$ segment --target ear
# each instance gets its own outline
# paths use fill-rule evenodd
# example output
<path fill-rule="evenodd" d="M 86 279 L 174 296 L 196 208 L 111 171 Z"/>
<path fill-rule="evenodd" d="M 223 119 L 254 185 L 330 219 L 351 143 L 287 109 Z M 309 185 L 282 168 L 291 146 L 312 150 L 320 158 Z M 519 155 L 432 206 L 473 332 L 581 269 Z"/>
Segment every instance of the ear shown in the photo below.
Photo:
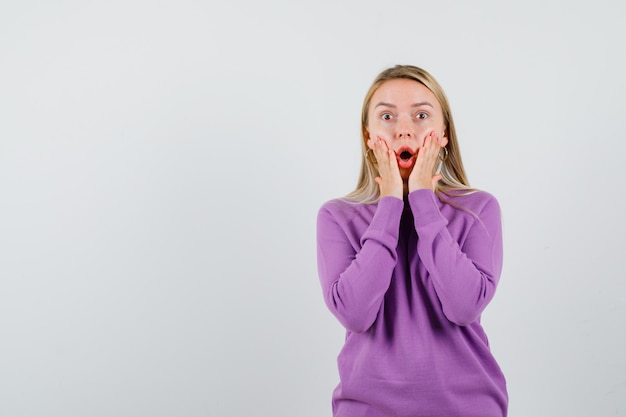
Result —
<path fill-rule="evenodd" d="M 447 133 L 444 129 L 444 131 L 440 139 L 440 143 L 442 147 L 445 147 L 448 143 Z"/>
<path fill-rule="evenodd" d="M 365 140 L 367 148 L 372 149 L 373 149 L 373 147 L 371 143 L 371 139 L 369 130 L 366 127 L 365 132 Z"/>

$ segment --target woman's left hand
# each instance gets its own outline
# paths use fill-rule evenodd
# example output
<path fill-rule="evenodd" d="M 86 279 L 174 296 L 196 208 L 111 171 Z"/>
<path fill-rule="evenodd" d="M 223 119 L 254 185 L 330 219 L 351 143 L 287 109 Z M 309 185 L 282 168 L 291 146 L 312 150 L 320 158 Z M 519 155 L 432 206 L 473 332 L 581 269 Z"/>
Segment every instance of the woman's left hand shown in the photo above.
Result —
<path fill-rule="evenodd" d="M 437 183 L 442 178 L 441 174 L 433 175 L 433 172 L 436 165 L 441 147 L 439 135 L 432 130 L 424 139 L 423 146 L 419 149 L 415 164 L 408 179 L 408 186 L 409 192 L 421 189 L 429 189 L 434 190 Z"/>

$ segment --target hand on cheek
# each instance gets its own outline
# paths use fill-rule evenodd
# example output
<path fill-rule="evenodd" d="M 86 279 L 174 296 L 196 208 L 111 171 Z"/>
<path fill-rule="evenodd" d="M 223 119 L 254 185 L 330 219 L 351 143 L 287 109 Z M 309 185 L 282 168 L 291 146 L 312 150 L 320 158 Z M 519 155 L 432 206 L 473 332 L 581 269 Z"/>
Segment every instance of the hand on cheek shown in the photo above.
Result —
<path fill-rule="evenodd" d="M 441 178 L 441 174 L 433 175 L 434 168 L 437 163 L 439 154 L 441 147 L 442 140 L 437 133 L 431 131 L 427 135 L 424 140 L 423 146 L 419 149 L 416 161 L 408 180 L 408 186 L 409 192 L 421 189 L 429 189 L 434 190 L 437 183 Z"/>
<path fill-rule="evenodd" d="M 403 198 L 403 183 L 398 166 L 396 155 L 394 151 L 390 150 L 385 140 L 378 136 L 374 139 L 368 140 L 368 145 L 373 152 L 376 158 L 379 175 L 375 180 L 379 187 L 380 193 L 380 197 L 392 196 L 401 199 Z"/>

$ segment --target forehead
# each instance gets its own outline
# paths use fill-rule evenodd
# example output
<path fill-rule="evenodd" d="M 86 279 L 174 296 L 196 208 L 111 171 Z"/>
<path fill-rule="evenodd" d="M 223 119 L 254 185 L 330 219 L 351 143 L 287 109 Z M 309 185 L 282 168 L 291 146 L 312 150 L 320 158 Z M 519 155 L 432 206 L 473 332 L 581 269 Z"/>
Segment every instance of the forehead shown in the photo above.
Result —
<path fill-rule="evenodd" d="M 411 106 L 416 103 L 428 102 L 436 108 L 440 108 L 439 102 L 431 91 L 424 85 L 416 81 L 408 79 L 394 79 L 383 82 L 373 94 L 370 103 L 370 109 L 372 109 L 380 102 L 392 104 L 396 106 Z"/>

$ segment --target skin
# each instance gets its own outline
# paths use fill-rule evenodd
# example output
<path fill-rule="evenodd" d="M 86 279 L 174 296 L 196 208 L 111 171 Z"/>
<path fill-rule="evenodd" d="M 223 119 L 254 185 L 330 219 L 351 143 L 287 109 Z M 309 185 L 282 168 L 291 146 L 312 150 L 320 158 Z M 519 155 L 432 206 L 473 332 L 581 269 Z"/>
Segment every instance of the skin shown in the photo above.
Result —
<path fill-rule="evenodd" d="M 391 196 L 402 199 L 405 194 L 421 189 L 434 189 L 441 176 L 433 175 L 440 149 L 447 144 L 444 119 L 440 104 L 432 92 L 422 84 L 416 81 L 407 79 L 393 79 L 385 82 L 376 90 L 371 99 L 369 109 L 367 130 L 369 137 L 366 145 L 373 151 L 377 161 L 379 175 L 376 179 L 380 189 L 380 197 Z M 409 161 L 403 161 L 398 155 L 403 149 L 409 149 L 414 155 Z"/>

